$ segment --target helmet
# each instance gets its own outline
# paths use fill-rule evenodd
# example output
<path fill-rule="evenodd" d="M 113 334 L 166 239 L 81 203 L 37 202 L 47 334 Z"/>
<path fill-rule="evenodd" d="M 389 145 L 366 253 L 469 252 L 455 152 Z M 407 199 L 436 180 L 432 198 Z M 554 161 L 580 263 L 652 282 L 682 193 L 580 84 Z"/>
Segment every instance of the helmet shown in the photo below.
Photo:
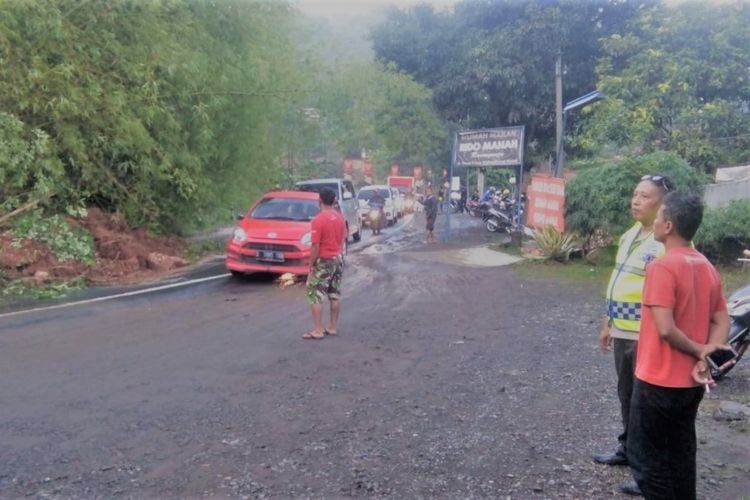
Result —
<path fill-rule="evenodd" d="M 492 185 L 489 189 L 490 192 L 494 193 L 496 191 L 495 187 L 492 187 Z"/>
<path fill-rule="evenodd" d="M 510 190 L 508 189 L 504 189 L 502 193 L 505 197 L 506 196 L 510 195 Z"/>

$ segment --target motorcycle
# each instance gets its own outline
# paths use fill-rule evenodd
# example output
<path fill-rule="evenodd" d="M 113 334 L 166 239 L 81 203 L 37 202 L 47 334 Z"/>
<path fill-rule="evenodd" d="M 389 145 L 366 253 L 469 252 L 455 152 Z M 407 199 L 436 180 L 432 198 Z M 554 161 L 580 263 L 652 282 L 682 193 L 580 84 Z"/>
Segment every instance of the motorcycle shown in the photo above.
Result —
<path fill-rule="evenodd" d="M 460 200 L 452 199 L 450 201 L 450 206 L 452 213 L 460 213 L 462 212 Z"/>
<path fill-rule="evenodd" d="M 519 228 L 517 208 L 515 200 L 498 200 L 495 205 L 488 209 L 487 213 L 483 217 L 487 230 L 491 232 L 504 232 L 511 233 L 515 231 Z M 521 206 L 521 214 L 523 214 L 523 203 Z"/>
<path fill-rule="evenodd" d="M 382 208 L 373 207 L 369 209 L 367 217 L 368 217 L 368 224 L 372 230 L 374 235 L 380 234 L 381 231 L 385 223 L 385 214 Z"/>
<path fill-rule="evenodd" d="M 474 217 L 481 217 L 485 221 L 485 216 L 492 205 L 488 202 L 482 202 L 475 200 L 468 200 L 466 204 L 466 208 L 470 215 Z"/>
<path fill-rule="evenodd" d="M 730 328 L 727 343 L 736 352 L 735 363 L 726 365 L 722 368 L 709 363 L 712 379 L 719 380 L 725 376 L 739 361 L 745 353 L 750 345 L 750 285 L 747 285 L 730 296 L 727 303 L 728 312 L 730 317 Z"/>

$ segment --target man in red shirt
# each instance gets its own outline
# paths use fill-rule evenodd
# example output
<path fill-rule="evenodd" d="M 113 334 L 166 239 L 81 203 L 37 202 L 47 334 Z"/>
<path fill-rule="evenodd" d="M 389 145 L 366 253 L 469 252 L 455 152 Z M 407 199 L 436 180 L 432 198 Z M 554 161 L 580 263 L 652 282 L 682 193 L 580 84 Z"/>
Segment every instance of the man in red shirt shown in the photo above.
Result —
<path fill-rule="evenodd" d="M 719 274 L 706 258 L 692 247 L 691 242 L 702 220 L 703 207 L 699 198 L 693 195 L 675 192 L 667 194 L 654 222 L 654 238 L 665 245 L 666 254 L 647 266 L 643 294 L 643 312 L 636 356 L 635 379 L 629 418 L 628 457 L 635 478 L 646 499 L 694 499 L 696 495 L 696 448 L 695 419 L 704 391 L 702 384 L 713 383 L 707 371 L 706 357 L 717 349 L 725 348 L 729 322 Z"/>
<path fill-rule="evenodd" d="M 346 225 L 343 215 L 334 208 L 336 197 L 334 190 L 323 188 L 320 193 L 320 212 L 312 220 L 311 254 L 310 258 L 311 266 L 307 281 L 307 300 L 311 307 L 314 324 L 314 329 L 302 336 L 306 339 L 323 339 L 326 334 L 334 336 L 337 332 L 337 324 L 340 308 L 340 291 L 343 268 L 343 246 L 346 235 Z M 322 303 L 327 296 L 330 303 L 330 321 L 328 327 L 324 328 L 322 324 Z"/>

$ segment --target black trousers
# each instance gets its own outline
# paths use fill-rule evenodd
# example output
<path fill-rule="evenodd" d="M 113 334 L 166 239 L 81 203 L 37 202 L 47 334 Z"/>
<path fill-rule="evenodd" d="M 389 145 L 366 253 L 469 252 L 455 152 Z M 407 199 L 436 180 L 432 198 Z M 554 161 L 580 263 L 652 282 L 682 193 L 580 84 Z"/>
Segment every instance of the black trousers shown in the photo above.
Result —
<path fill-rule="evenodd" d="M 621 416 L 623 428 L 623 432 L 618 436 L 618 440 L 623 450 L 627 449 L 626 446 L 629 425 L 628 425 L 633 387 L 635 356 L 637 341 L 615 338 L 613 341 L 613 347 L 615 367 L 617 375 L 617 392 L 621 407 Z"/>
<path fill-rule="evenodd" d="M 634 382 L 630 412 L 627 450 L 629 463 L 634 477 L 646 499 L 691 500 L 696 499 L 696 444 L 695 421 L 699 404 L 703 397 L 703 388 L 670 388 L 652 385 L 637 379 Z"/>

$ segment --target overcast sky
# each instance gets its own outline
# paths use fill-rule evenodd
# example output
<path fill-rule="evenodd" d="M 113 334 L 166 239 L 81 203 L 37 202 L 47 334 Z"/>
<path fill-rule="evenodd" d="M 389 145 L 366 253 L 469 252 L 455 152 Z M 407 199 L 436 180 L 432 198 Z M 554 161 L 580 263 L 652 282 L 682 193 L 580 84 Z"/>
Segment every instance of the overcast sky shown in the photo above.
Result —
<path fill-rule="evenodd" d="M 394 5 L 401 8 L 415 5 L 421 3 L 429 3 L 433 5 L 437 8 L 442 8 L 455 4 L 458 0 L 291 0 L 297 5 L 300 10 L 309 15 L 328 17 L 349 16 L 366 14 L 374 10 L 382 9 L 390 5 Z"/>

